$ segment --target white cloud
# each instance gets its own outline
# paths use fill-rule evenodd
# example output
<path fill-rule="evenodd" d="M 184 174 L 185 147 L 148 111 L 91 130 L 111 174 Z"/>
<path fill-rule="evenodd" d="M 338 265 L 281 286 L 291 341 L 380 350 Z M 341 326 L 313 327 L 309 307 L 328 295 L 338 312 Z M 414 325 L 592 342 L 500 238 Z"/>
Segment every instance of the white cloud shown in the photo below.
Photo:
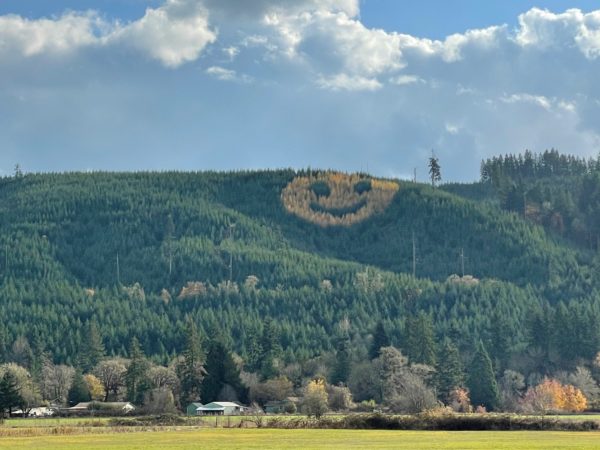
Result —
<path fill-rule="evenodd" d="M 559 14 L 537 8 L 534 8 L 519 16 L 520 28 L 515 39 L 522 47 L 531 47 L 541 50 L 547 50 L 553 48 L 561 48 L 566 49 L 576 47 L 589 59 L 597 58 L 600 54 L 600 11 L 595 11 L 585 14 L 580 9 L 571 9 Z"/>
<path fill-rule="evenodd" d="M 382 88 L 382 84 L 377 79 L 358 76 L 349 76 L 343 73 L 328 78 L 322 77 L 318 79 L 317 84 L 320 88 L 329 89 L 335 91 L 374 91 Z"/>
<path fill-rule="evenodd" d="M 447 180 L 476 172 L 479 159 L 496 153 L 552 147 L 586 156 L 597 153 L 600 142 L 600 85 L 596 80 L 600 67 L 600 11 L 585 13 L 578 10 L 551 12 L 533 8 L 520 16 L 516 30 L 502 24 L 482 29 L 468 30 L 438 40 L 367 27 L 360 19 L 359 0 L 166 0 L 161 5 L 149 9 L 139 19 L 126 23 L 110 21 L 97 12 L 68 13 L 51 18 L 34 20 L 12 15 L 0 17 L 0 146 L 15 155 L 23 148 L 40 148 L 28 141 L 41 130 L 56 141 L 56 149 L 72 144 L 74 154 L 94 140 L 103 149 L 122 145 L 117 138 L 109 143 L 106 130 L 66 142 L 77 128 L 91 133 L 103 124 L 135 123 L 142 130 L 135 140 L 135 127 L 127 127 L 134 143 L 169 146 L 171 133 L 196 151 L 198 140 L 207 141 L 205 159 L 218 160 L 222 148 L 230 148 L 228 161 L 235 160 L 243 167 L 245 159 L 239 148 L 257 148 L 252 165 L 318 165 L 355 169 L 365 163 L 364 150 L 378 144 L 369 154 L 370 169 L 378 173 L 410 173 L 435 148 L 443 162 Z M 234 120 L 248 128 L 240 134 L 223 133 Z M 199 59 L 198 67 L 170 71 L 167 79 L 160 65 L 175 69 Z M 166 111 L 161 122 L 148 112 L 152 110 Z M 0 154 L 0 165 L 11 167 L 13 161 Z M 158 63 L 140 66 L 138 58 L 154 60 Z M 144 140 L 148 129 L 153 128 L 153 139 Z M 156 108 L 146 108 L 147 102 L 156 102 Z M 103 111 L 102 120 L 97 120 L 97 110 Z"/>
<path fill-rule="evenodd" d="M 87 47 L 109 47 L 119 46 L 130 47 L 161 62 L 168 67 L 176 67 L 184 63 L 197 59 L 204 48 L 216 40 L 216 33 L 209 28 L 207 11 L 199 2 L 192 0 L 166 0 L 165 4 L 155 9 L 148 8 L 143 17 L 130 23 L 108 22 L 94 12 L 78 13 L 67 13 L 59 17 L 50 19 L 46 18 L 31 20 L 14 15 L 0 16 L 0 55 L 9 53 L 11 57 L 20 56 L 28 57 L 40 54 L 70 53 L 76 50 Z"/>
<path fill-rule="evenodd" d="M 0 57 L 18 54 L 29 57 L 43 53 L 69 53 L 81 47 L 92 45 L 99 43 L 98 34 L 107 27 L 97 14 L 92 12 L 85 13 L 67 13 L 56 19 L 44 19 L 31 20 L 15 15 L 0 16 Z"/>
<path fill-rule="evenodd" d="M 398 85 L 407 85 L 419 83 L 425 83 L 425 80 L 415 75 L 411 75 L 403 74 L 405 75 L 400 75 L 390 78 L 390 83 Z"/>
<path fill-rule="evenodd" d="M 210 66 L 205 72 L 209 75 L 219 80 L 224 81 L 231 81 L 245 83 L 250 83 L 252 80 L 252 78 L 244 74 L 239 74 L 234 70 L 228 69 L 218 66 Z"/>

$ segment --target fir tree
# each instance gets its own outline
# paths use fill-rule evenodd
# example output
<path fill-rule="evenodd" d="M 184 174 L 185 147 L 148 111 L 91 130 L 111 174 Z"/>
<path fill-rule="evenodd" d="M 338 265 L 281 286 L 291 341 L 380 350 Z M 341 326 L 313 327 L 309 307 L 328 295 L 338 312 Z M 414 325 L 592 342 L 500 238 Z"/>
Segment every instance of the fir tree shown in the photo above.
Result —
<path fill-rule="evenodd" d="M 125 375 L 125 383 L 127 390 L 127 396 L 128 400 L 138 405 L 143 402 L 144 395 L 150 387 L 150 383 L 147 379 L 147 374 L 149 367 L 149 363 L 145 357 L 138 341 L 136 337 L 134 337 L 131 342 L 129 354 L 130 358 L 130 362 Z"/>
<path fill-rule="evenodd" d="M 240 372 L 233 358 L 231 351 L 222 341 L 222 339 L 216 338 L 209 342 L 206 360 L 206 374 L 202 382 L 201 397 L 204 403 L 225 399 L 219 397 L 226 386 L 228 386 L 232 388 L 238 398 L 234 400 L 244 400 L 246 396 L 245 391 L 240 378 Z"/>
<path fill-rule="evenodd" d="M 373 334 L 373 337 L 369 353 L 369 358 L 372 360 L 377 358 L 380 354 L 380 349 L 391 345 L 390 339 L 385 329 L 383 322 L 379 321 L 377 324 Z"/>
<path fill-rule="evenodd" d="M 177 367 L 177 371 L 181 386 L 181 395 L 180 400 L 182 405 L 201 400 L 201 387 L 205 372 L 203 365 L 205 361 L 205 355 L 202 349 L 200 337 L 195 323 L 190 319 L 188 319 L 185 334 L 185 344 L 181 360 Z"/>
<path fill-rule="evenodd" d="M 260 374 L 263 379 L 275 378 L 279 373 L 277 366 L 278 359 L 281 355 L 282 352 L 279 333 L 275 324 L 270 318 L 267 318 L 264 325 L 262 337 L 260 344 L 261 349 L 260 368 Z"/>
<path fill-rule="evenodd" d="M 432 154 L 430 158 L 428 163 L 429 169 L 429 173 L 432 185 L 434 188 L 437 182 L 441 181 L 441 168 L 439 163 L 439 159 L 437 158 L 432 149 Z"/>
<path fill-rule="evenodd" d="M 13 408 L 20 407 L 23 403 L 23 399 L 19 391 L 18 381 L 11 370 L 6 370 L 0 382 L 0 413 L 4 419 L 6 410 L 10 414 Z"/>
<path fill-rule="evenodd" d="M 101 335 L 96 323 L 93 321 L 89 321 L 84 337 L 84 341 L 82 350 L 79 356 L 79 364 L 84 372 L 91 372 L 96 365 L 105 357 L 105 351 Z"/>
<path fill-rule="evenodd" d="M 489 411 L 493 410 L 497 407 L 499 399 L 498 388 L 493 369 L 491 360 L 482 342 L 480 341 L 469 371 L 470 372 L 468 384 L 472 404 L 476 406 L 482 405 Z"/>
<path fill-rule="evenodd" d="M 426 364 L 434 366 L 436 359 L 436 346 L 435 342 L 433 324 L 430 316 L 422 311 L 415 316 L 411 316 L 407 318 L 405 334 L 405 350 L 411 362 L 416 363 Z"/>
<path fill-rule="evenodd" d="M 347 382 L 351 369 L 351 356 L 350 339 L 347 332 L 343 332 L 341 336 L 338 338 L 335 364 L 331 378 L 331 383 L 334 385 Z"/>
<path fill-rule="evenodd" d="M 455 389 L 462 386 L 464 382 L 464 374 L 458 349 L 450 340 L 445 340 L 439 350 L 436 367 L 436 371 L 434 379 L 439 399 L 447 404 L 449 400 L 449 394 Z"/>
<path fill-rule="evenodd" d="M 76 371 L 74 376 L 72 385 L 68 393 L 68 402 L 71 407 L 81 402 L 87 402 L 91 401 L 91 395 L 87 384 L 84 379 L 81 371 Z"/>

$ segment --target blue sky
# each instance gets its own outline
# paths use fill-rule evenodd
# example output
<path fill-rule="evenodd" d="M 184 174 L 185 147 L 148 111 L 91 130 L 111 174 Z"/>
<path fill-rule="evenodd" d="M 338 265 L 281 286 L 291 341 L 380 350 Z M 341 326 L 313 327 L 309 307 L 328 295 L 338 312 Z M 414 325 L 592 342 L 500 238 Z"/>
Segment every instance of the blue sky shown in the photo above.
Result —
<path fill-rule="evenodd" d="M 553 148 L 583 156 L 596 156 L 600 148 L 600 88 L 596 80 L 600 71 L 600 9 L 592 1 L 486 2 L 471 0 L 405 2 L 390 0 L 124 0 L 2 0 L 0 10 L 0 174 L 9 174 L 17 162 L 27 171 L 213 169 L 314 167 L 369 171 L 380 176 L 409 177 L 416 166 L 419 177 L 425 178 L 427 156 L 433 147 L 441 160 L 444 180 L 476 180 L 480 160 L 493 154 Z"/>

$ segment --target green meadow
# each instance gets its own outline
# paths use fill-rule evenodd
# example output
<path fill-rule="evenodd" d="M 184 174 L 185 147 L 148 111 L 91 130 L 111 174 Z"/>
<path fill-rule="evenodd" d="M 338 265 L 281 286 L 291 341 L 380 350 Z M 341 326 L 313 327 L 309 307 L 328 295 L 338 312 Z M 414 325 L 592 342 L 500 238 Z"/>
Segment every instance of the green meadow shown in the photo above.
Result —
<path fill-rule="evenodd" d="M 600 432 L 476 432 L 345 430 L 309 430 L 299 429 L 291 430 L 269 429 L 174 429 L 163 430 L 129 431 L 118 429 L 107 432 L 86 432 L 82 434 L 6 437 L 0 438 L 0 448 L 21 449 L 39 448 L 50 449 L 168 449 L 306 449 L 335 448 L 358 449 L 370 448 L 381 449 L 563 449 L 591 449 L 600 447 Z M 75 433 L 85 432 L 76 429 Z"/>

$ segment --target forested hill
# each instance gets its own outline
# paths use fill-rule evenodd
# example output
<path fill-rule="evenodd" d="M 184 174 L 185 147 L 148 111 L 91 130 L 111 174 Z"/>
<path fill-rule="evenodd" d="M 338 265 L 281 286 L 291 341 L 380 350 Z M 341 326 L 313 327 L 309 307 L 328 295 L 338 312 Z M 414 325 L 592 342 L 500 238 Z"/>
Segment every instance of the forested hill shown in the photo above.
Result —
<path fill-rule="evenodd" d="M 494 196 L 480 195 L 481 201 L 470 200 L 431 186 L 401 181 L 376 179 L 364 174 L 285 170 L 223 173 L 208 172 L 23 174 L 0 179 L 0 316 L 4 325 L 0 333 L 0 357 L 6 358 L 15 339 L 22 337 L 51 353 L 56 361 L 75 362 L 84 329 L 91 320 L 99 325 L 108 353 L 125 355 L 129 340 L 136 335 L 148 354 L 164 362 L 181 349 L 184 318 L 194 318 L 205 333 L 217 326 L 240 355 L 247 356 L 247 336 L 261 331 L 265 320 L 273 319 L 281 338 L 280 343 L 288 362 L 309 357 L 332 348 L 337 324 L 348 317 L 357 349 L 366 349 L 375 322 L 383 319 L 398 347 L 404 338 L 406 318 L 421 310 L 430 313 L 439 339 L 450 336 L 466 349 L 477 340 L 496 340 L 494 333 L 506 334 L 506 353 L 527 344 L 526 319 L 544 308 L 558 308 L 563 301 L 590 317 L 598 311 L 594 260 L 592 251 L 517 212 L 504 210 Z M 459 193 L 487 188 L 484 183 L 465 188 Z M 504 330 L 494 329 L 500 319 Z"/>

